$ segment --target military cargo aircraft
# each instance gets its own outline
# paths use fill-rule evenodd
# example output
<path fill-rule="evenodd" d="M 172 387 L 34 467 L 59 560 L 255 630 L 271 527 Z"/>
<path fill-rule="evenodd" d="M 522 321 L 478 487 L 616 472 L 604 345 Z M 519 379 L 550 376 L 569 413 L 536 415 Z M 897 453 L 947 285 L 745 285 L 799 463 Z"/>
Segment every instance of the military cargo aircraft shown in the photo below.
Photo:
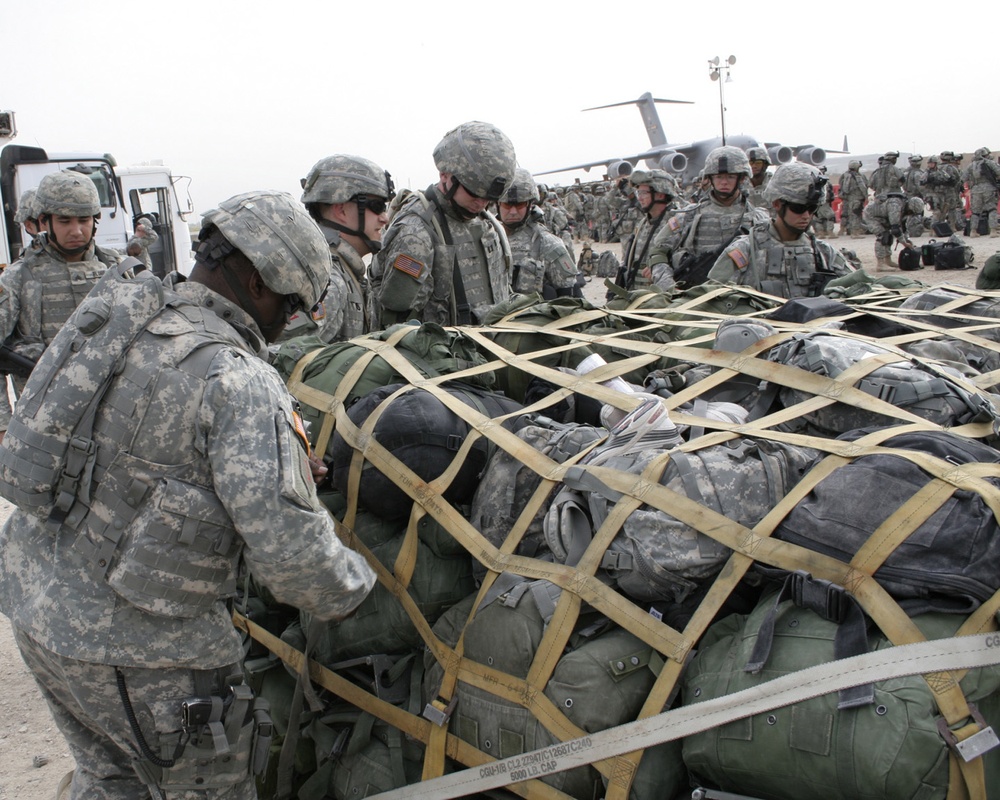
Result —
<path fill-rule="evenodd" d="M 598 166 L 605 167 L 609 179 L 627 177 L 641 160 L 649 168 L 660 168 L 674 174 L 682 184 L 688 184 L 698 176 L 710 151 L 724 144 L 739 147 L 744 150 L 761 145 L 768 150 L 772 163 L 776 165 L 787 163 L 795 159 L 816 166 L 824 163 L 827 151 L 811 144 L 790 146 L 775 142 L 761 142 L 750 136 L 739 134 L 707 139 L 681 144 L 669 144 L 654 104 L 659 103 L 688 104 L 692 102 L 655 98 L 647 91 L 637 99 L 584 109 L 590 111 L 626 105 L 638 105 L 650 143 L 650 149 L 634 155 L 600 160 L 541 172 L 536 175 L 546 175 L 578 169 L 588 170 Z"/>

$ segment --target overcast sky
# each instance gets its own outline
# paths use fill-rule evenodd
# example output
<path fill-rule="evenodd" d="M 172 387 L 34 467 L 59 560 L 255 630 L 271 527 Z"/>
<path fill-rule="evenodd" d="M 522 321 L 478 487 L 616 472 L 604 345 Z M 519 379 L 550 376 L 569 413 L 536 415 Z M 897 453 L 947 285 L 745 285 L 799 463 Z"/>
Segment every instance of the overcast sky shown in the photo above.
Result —
<path fill-rule="evenodd" d="M 971 150 L 984 145 L 1000 150 L 1000 105 L 997 101 L 995 6 L 978 1 L 955 4 L 947 21 L 941 4 L 922 12 L 917 3 L 782 3 L 796 12 L 783 15 L 769 2 L 528 2 L 317 0 L 150 0 L 146 2 L 60 0 L 2 1 L 0 14 L 6 76 L 0 84 L 0 108 L 15 110 L 20 143 L 50 149 L 111 151 L 122 165 L 158 159 L 190 178 L 198 212 L 237 192 L 269 187 L 300 194 L 298 181 L 320 157 L 337 152 L 361 154 L 389 169 L 399 186 L 423 188 L 437 179 L 430 152 L 445 131 L 470 118 L 491 121 L 513 139 L 521 165 L 534 172 L 606 157 L 634 154 L 649 145 L 636 107 L 581 113 L 582 108 L 638 98 L 641 93 L 696 102 L 689 106 L 659 106 L 662 122 L 671 143 L 715 136 L 720 132 L 719 85 L 709 79 L 708 59 L 737 56 L 725 89 L 727 134 L 747 133 L 763 140 L 838 148 L 847 134 L 852 152 Z M 569 184 L 572 173 L 552 178 Z"/>

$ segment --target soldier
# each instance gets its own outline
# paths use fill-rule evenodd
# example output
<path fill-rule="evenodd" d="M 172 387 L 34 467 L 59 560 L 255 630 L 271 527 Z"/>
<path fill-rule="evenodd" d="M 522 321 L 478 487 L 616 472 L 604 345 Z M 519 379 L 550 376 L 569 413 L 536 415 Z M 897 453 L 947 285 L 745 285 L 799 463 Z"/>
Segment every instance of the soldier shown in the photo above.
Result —
<path fill-rule="evenodd" d="M 975 151 L 972 162 L 967 166 L 963 174 L 963 180 L 969 190 L 971 207 L 970 238 L 988 234 L 994 238 L 1000 236 L 996 226 L 997 205 L 1000 200 L 1000 166 L 993 160 L 989 148 L 981 147 Z"/>
<path fill-rule="evenodd" d="M 839 196 L 842 201 L 841 214 L 841 235 L 850 235 L 854 238 L 861 238 L 864 234 L 865 229 L 862 217 L 862 213 L 868 198 L 868 181 L 861 172 L 862 162 L 858 160 L 851 160 L 848 165 L 848 170 L 841 174 L 839 181 Z"/>
<path fill-rule="evenodd" d="M 890 258 L 894 241 L 908 248 L 914 246 L 907 233 L 906 218 L 912 215 L 923 216 L 923 201 L 919 198 L 908 198 L 901 192 L 891 192 L 869 203 L 863 213 L 863 218 L 868 228 L 875 236 L 875 253 L 879 271 L 895 268 Z"/>
<path fill-rule="evenodd" d="M 583 201 L 577 187 L 571 187 L 566 193 L 564 197 L 564 203 L 567 214 L 573 226 L 573 233 L 576 238 L 583 238 L 583 234 L 586 230 L 586 219 Z"/>
<path fill-rule="evenodd" d="M 612 233 L 612 229 L 618 213 L 618 207 L 620 196 L 614 184 L 607 182 L 602 185 L 595 202 L 595 218 L 594 237 L 595 241 L 607 243 L 617 239 Z"/>
<path fill-rule="evenodd" d="M 869 178 L 868 183 L 876 198 L 881 197 L 890 192 L 901 192 L 903 188 L 904 176 L 902 170 L 895 165 L 899 156 L 899 151 L 888 151 L 882 158 L 879 165 Z"/>
<path fill-rule="evenodd" d="M 764 198 L 764 192 L 771 178 L 768 168 L 772 163 L 768 152 L 765 147 L 756 146 L 746 150 L 751 169 L 751 175 L 747 189 L 747 201 L 753 206 L 767 209 L 769 205 Z"/>
<path fill-rule="evenodd" d="M 114 800 L 155 797 L 254 799 L 254 741 L 270 724 L 241 679 L 242 645 L 226 603 L 234 595 L 240 559 L 277 599 L 325 619 L 343 618 L 354 610 L 370 590 L 376 577 L 362 557 L 339 542 L 332 518 L 318 501 L 312 475 L 325 471 L 307 457 L 307 445 L 292 400 L 276 372 L 266 363 L 266 343 L 275 340 L 295 308 L 315 306 L 327 286 L 331 258 L 324 237 L 293 197 L 279 192 L 257 192 L 236 196 L 205 215 L 195 264 L 189 280 L 173 276 L 154 311 L 145 306 L 150 278 L 119 284 L 129 310 L 146 320 L 109 377 L 96 372 L 93 351 L 76 352 L 77 340 L 59 338 L 38 368 L 79 378 L 95 392 L 90 442 L 96 455 L 85 479 L 66 487 L 77 513 L 59 516 L 17 509 L 0 535 L 0 608 L 12 621 L 16 641 L 77 761 L 70 796 Z M 23 482 L 16 453 L 31 449 L 15 433 L 0 448 L 7 497 Z M 41 414 L 63 400 L 56 389 L 39 393 Z M 99 306 L 70 322 L 85 330 Z M 14 417 L 26 431 L 38 437 L 27 416 Z M 120 316 L 104 324 L 122 326 Z"/>
<path fill-rule="evenodd" d="M 698 204 L 688 206 L 670 218 L 667 224 L 671 232 L 663 245 L 650 252 L 649 259 L 652 283 L 663 289 L 670 289 L 676 284 L 685 288 L 703 283 L 712 267 L 725 248 L 738 236 L 746 233 L 758 222 L 766 222 L 769 216 L 766 210 L 748 205 L 742 186 L 752 173 L 745 151 L 737 147 L 725 146 L 712 150 L 707 157 L 703 171 L 707 194 Z"/>
<path fill-rule="evenodd" d="M 927 172 L 922 168 L 923 158 L 920 154 L 911 154 L 908 158 L 909 166 L 904 172 L 904 178 L 903 189 L 908 198 L 917 198 L 923 201 L 923 181 Z M 924 232 L 924 214 L 912 214 L 907 216 L 907 233 L 912 238 L 921 237 Z"/>
<path fill-rule="evenodd" d="M 962 200 L 963 180 L 960 166 L 962 158 L 951 151 L 942 151 L 940 157 L 942 164 L 940 169 L 943 174 L 943 212 L 954 232 L 962 232 L 966 225 L 964 205 Z"/>
<path fill-rule="evenodd" d="M 22 225 L 32 241 L 41 231 L 38 218 L 38 213 L 35 207 L 34 200 L 36 192 L 34 189 L 24 191 L 19 199 L 17 210 L 14 219 L 15 223 Z M 30 243 L 30 239 L 28 244 L 22 244 L 21 251 L 27 250 Z"/>
<path fill-rule="evenodd" d="M 93 182 L 86 176 L 72 170 L 44 175 L 37 189 L 33 203 L 40 224 L 45 230 L 36 237 L 22 259 L 12 264 L 0 276 L 0 338 L 16 352 L 32 361 L 37 360 L 65 322 L 108 267 L 120 263 L 120 254 L 97 247 L 94 238 L 101 209 L 98 192 Z"/>
<path fill-rule="evenodd" d="M 673 201 L 680 196 L 680 190 L 674 177 L 664 170 L 655 169 L 647 171 L 637 170 L 629 178 L 634 187 L 638 206 L 644 215 L 625 255 L 624 261 L 616 279 L 617 284 L 628 290 L 650 285 L 652 276 L 651 267 L 664 261 L 664 246 L 672 231 L 666 223 L 674 213 Z"/>
<path fill-rule="evenodd" d="M 837 233 L 835 229 L 836 216 L 832 206 L 834 198 L 833 188 L 826 178 L 827 166 L 819 166 L 819 172 L 826 181 L 823 185 L 822 196 L 813 219 L 813 228 L 816 234 L 823 238 L 837 238 Z"/>
<path fill-rule="evenodd" d="M 126 250 L 127 254 L 140 260 L 147 270 L 152 270 L 153 265 L 149 252 L 150 248 L 159 240 L 159 236 L 150 217 L 142 215 L 137 222 L 134 235 L 127 241 Z M 163 277 L 162 273 L 158 273 L 159 277 Z"/>
<path fill-rule="evenodd" d="M 775 296 L 789 298 L 820 295 L 826 283 L 831 279 L 853 271 L 844 258 L 833 246 L 816 238 L 808 231 L 828 184 L 827 179 L 816 169 L 803 163 L 790 163 L 778 167 L 764 194 L 772 210 L 771 221 L 757 224 L 748 235 L 742 236 L 730 245 L 717 261 L 708 276 L 710 280 L 748 286 Z"/>
<path fill-rule="evenodd" d="M 436 322 L 443 325 L 480 323 L 493 305 L 510 297 L 511 269 L 509 247 L 501 225 L 486 209 L 490 203 L 498 201 L 510 185 L 517 162 L 512 142 L 497 128 L 489 123 L 475 121 L 464 123 L 448 132 L 433 150 L 440 181 L 423 192 L 414 192 L 397 212 L 383 236 L 382 248 L 371 266 L 373 309 L 372 320 L 383 327 L 409 319 Z"/>
<path fill-rule="evenodd" d="M 368 289 L 363 256 L 380 251 L 382 231 L 389 221 L 388 206 L 395 196 L 391 174 L 372 161 L 356 156 L 339 154 L 324 158 L 317 162 L 301 182 L 303 193 L 301 199 L 328 242 L 332 260 L 330 290 L 325 300 L 314 314 L 302 311 L 293 316 L 281 339 L 304 335 L 316 335 L 326 342 L 342 341 L 367 333 L 375 327 L 369 317 Z"/>
<path fill-rule="evenodd" d="M 572 232 L 569 218 L 559 201 L 557 194 L 553 191 L 539 192 L 539 198 L 542 202 L 542 210 L 544 214 L 544 224 L 549 231 L 559 237 L 565 246 L 570 258 L 575 260 Z"/>
<path fill-rule="evenodd" d="M 561 239 L 546 229 L 539 219 L 540 214 L 537 208 L 538 190 L 530 173 L 522 168 L 517 168 L 509 189 L 499 203 L 499 216 L 509 240 L 513 265 L 513 290 L 520 294 L 538 293 L 548 299 L 563 296 L 573 296 L 577 283 L 578 270 Z"/>

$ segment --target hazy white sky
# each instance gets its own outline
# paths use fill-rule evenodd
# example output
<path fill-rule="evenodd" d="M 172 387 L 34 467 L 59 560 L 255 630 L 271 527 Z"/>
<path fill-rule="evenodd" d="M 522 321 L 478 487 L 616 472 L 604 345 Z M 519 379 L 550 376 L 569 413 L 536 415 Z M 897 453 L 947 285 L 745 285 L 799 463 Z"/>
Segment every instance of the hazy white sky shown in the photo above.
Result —
<path fill-rule="evenodd" d="M 122 165 L 158 158 L 193 179 L 192 192 L 199 213 L 236 192 L 267 187 L 300 194 L 298 181 L 317 159 L 339 151 L 373 158 L 392 173 L 398 186 L 422 188 L 437 179 L 430 152 L 448 128 L 475 118 L 498 124 L 514 142 L 521 165 L 533 171 L 643 151 L 649 144 L 634 106 L 580 114 L 587 107 L 652 95 L 694 101 L 694 106 L 659 106 L 668 139 L 679 142 L 719 135 L 719 85 L 709 79 L 708 58 L 737 56 L 726 91 L 726 132 L 750 134 L 764 140 L 839 148 L 846 133 L 853 152 L 971 150 L 984 145 L 1000 150 L 1000 126 L 995 49 L 985 28 L 995 28 L 996 7 L 980 0 L 955 4 L 947 21 L 939 4 L 925 13 L 916 2 L 783 4 L 732 2 L 525 2 L 321 0 L 150 0 L 146 2 L 61 0 L 2 1 L 0 15 L 6 76 L 0 87 L 0 107 L 17 112 L 18 143 L 50 149 L 111 151 Z"/>

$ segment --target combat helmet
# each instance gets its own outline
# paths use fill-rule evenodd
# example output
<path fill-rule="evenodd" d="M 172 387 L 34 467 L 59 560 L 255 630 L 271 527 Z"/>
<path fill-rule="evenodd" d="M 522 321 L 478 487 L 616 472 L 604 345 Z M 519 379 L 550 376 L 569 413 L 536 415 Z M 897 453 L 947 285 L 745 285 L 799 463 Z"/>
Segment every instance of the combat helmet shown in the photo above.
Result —
<path fill-rule="evenodd" d="M 981 159 L 988 159 L 991 155 L 991 150 L 987 147 L 979 147 L 975 152 L 973 157 Z"/>
<path fill-rule="evenodd" d="M 515 170 L 513 178 L 505 194 L 501 199 L 504 204 L 515 205 L 527 202 L 532 204 L 538 201 L 539 197 L 537 186 L 530 172 L 526 169 L 519 167 Z"/>
<path fill-rule="evenodd" d="M 743 175 L 749 178 L 752 174 L 747 154 L 740 148 L 733 146 L 722 146 L 712 150 L 706 158 L 703 173 L 706 178 L 718 174 L 730 174 Z"/>
<path fill-rule="evenodd" d="M 680 196 L 681 192 L 674 176 L 665 170 L 657 169 L 652 169 L 647 171 L 641 170 L 633 171 L 629 177 L 630 183 L 634 186 L 649 185 L 654 192 L 665 194 L 670 199 Z"/>
<path fill-rule="evenodd" d="M 908 159 L 909 163 L 914 165 L 919 164 L 924 160 L 922 155 L 917 153 L 909 155 Z"/>
<path fill-rule="evenodd" d="M 939 164 L 939 157 L 936 155 L 931 155 L 927 157 L 927 161 L 928 165 L 933 164 Z"/>
<path fill-rule="evenodd" d="M 447 133 L 433 150 L 434 164 L 440 173 L 450 173 L 470 194 L 496 202 L 503 196 L 513 178 L 516 162 L 514 147 L 506 135 L 492 124 L 479 121 L 472 121 L 461 124 Z M 451 195 L 457 187 L 453 185 Z"/>
<path fill-rule="evenodd" d="M 859 160 L 851 160 L 848 164 L 848 170 L 859 170 L 862 166 L 862 162 Z"/>
<path fill-rule="evenodd" d="M 894 164 L 899 157 L 900 153 L 897 151 L 888 151 L 884 154 L 883 158 L 887 160 L 892 160 Z"/>
<path fill-rule="evenodd" d="M 762 161 L 769 166 L 773 163 L 766 148 L 758 146 L 747 148 L 746 154 L 749 161 Z"/>
<path fill-rule="evenodd" d="M 370 238 L 365 230 L 366 224 L 365 209 L 377 214 L 383 214 L 395 196 L 394 186 L 390 173 L 368 159 L 351 155 L 337 154 L 321 159 L 311 168 L 306 178 L 301 179 L 300 184 L 304 190 L 301 199 L 318 224 L 359 238 L 370 253 L 379 253 L 382 244 Z M 351 228 L 324 217 L 321 204 L 330 205 L 353 202 L 357 204 L 357 228 Z"/>
<path fill-rule="evenodd" d="M 321 159 L 310 170 L 307 176 L 300 181 L 303 191 L 301 202 L 307 205 L 314 203 L 346 203 L 361 195 L 389 202 L 395 195 L 391 174 L 372 161 L 354 155 L 336 154 Z"/>
<path fill-rule="evenodd" d="M 764 199 L 769 202 L 780 201 L 806 205 L 817 205 L 824 199 L 824 187 L 828 181 L 816 168 L 801 162 L 783 164 L 778 167 L 764 191 Z"/>
<path fill-rule="evenodd" d="M 313 308 L 320 302 L 329 283 L 332 263 L 329 247 L 323 234 L 301 205 L 288 193 L 264 190 L 239 194 L 221 203 L 218 207 L 203 214 L 203 226 L 200 235 L 199 257 L 214 226 L 230 245 L 242 252 L 257 270 L 266 286 L 278 294 L 296 296 L 306 309 Z"/>
<path fill-rule="evenodd" d="M 100 200 L 96 186 L 90 178 L 77 172 L 67 170 L 45 175 L 40 182 L 35 194 L 34 205 L 37 216 L 99 217 L 101 212 Z"/>
<path fill-rule="evenodd" d="M 955 161 L 959 160 L 953 151 L 941 151 L 940 156 L 941 160 L 947 163 L 951 163 Z"/>
<path fill-rule="evenodd" d="M 29 220 L 35 220 L 39 216 L 34 204 L 35 188 L 24 191 L 19 199 L 17 210 L 15 214 L 14 221 L 19 224 L 22 224 Z"/>

